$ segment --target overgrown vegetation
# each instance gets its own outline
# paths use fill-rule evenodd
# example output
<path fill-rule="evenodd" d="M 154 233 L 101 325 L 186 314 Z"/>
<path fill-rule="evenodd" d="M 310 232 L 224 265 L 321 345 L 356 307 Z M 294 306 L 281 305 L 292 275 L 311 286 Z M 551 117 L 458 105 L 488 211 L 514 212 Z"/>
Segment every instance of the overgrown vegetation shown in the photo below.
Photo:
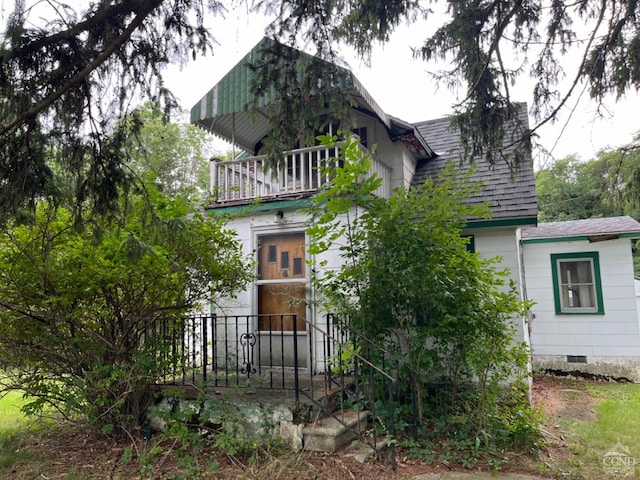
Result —
<path fill-rule="evenodd" d="M 12 441 L 0 444 L 0 477 L 21 480 L 29 480 L 43 475 L 50 478 L 83 479 L 108 477 L 118 480 L 140 477 L 144 465 L 153 478 L 178 478 L 196 463 L 201 467 L 191 478 L 198 478 L 216 461 L 219 469 L 207 478 L 248 478 L 258 480 L 317 479 L 340 480 L 351 475 L 362 478 L 391 478 L 390 469 L 378 463 L 359 464 L 345 457 L 292 453 L 271 445 L 257 446 L 249 445 L 249 453 L 232 458 L 218 449 L 212 450 L 209 442 L 202 442 L 197 449 L 186 450 L 178 456 L 182 443 L 173 438 L 154 437 L 148 444 L 140 444 L 140 458 L 130 440 L 121 438 L 116 443 L 92 432 L 89 437 L 82 430 L 58 429 L 24 430 L 31 423 L 22 423 L 9 432 Z M 525 473 L 573 479 L 598 480 L 605 478 L 634 478 L 626 467 L 618 472 L 604 471 L 603 456 L 617 449 L 617 443 L 628 450 L 628 455 L 636 460 L 634 475 L 639 476 L 640 443 L 637 435 L 640 394 L 638 385 L 555 379 L 553 389 L 545 388 L 545 379 L 536 378 L 534 388 L 537 398 L 551 409 L 543 412 L 545 432 L 548 442 L 540 456 L 529 459 L 520 456 L 509 470 Z M 426 442 L 412 446 L 404 441 L 408 455 L 415 455 L 419 460 L 405 460 L 398 470 L 399 478 L 411 478 L 417 473 L 424 473 L 429 467 L 416 469 L 416 463 L 426 461 L 437 465 L 442 461 L 448 470 L 463 457 L 453 442 L 432 444 L 432 448 L 425 448 Z M 0 399 L 0 425 L 5 425 L 6 413 L 11 417 L 19 413 L 12 400 Z M 508 459 L 506 451 L 493 460 L 503 462 Z M 552 402 L 559 394 L 563 400 L 562 405 Z M 186 467 L 179 466 L 177 460 L 183 456 Z M 148 454 L 155 448 L 155 455 L 152 460 Z M 626 462 L 632 466 L 633 459 Z"/>
<path fill-rule="evenodd" d="M 20 408 L 26 401 L 20 392 L 11 392 L 0 398 L 0 477 L 22 479 L 46 476 L 50 478 L 85 479 L 107 476 L 116 479 L 132 478 L 186 480 L 201 478 L 226 478 L 225 471 L 241 471 L 244 478 L 276 480 L 295 478 L 302 458 L 300 453 L 291 451 L 269 435 L 247 434 L 250 427 L 235 405 L 219 401 L 209 401 L 205 408 L 199 409 L 196 403 L 183 402 L 174 397 L 175 408 L 153 413 L 166 425 L 163 430 L 146 439 L 140 435 L 108 437 L 78 424 L 70 428 L 54 423 L 42 425 L 24 416 Z M 68 458 L 69 462 L 59 477 L 51 473 Z M 31 447 L 35 445 L 45 449 L 46 455 L 34 455 Z M 65 449 L 61 458 L 53 449 Z"/>
<path fill-rule="evenodd" d="M 334 181 L 314 198 L 312 226 L 306 230 L 313 240 L 309 251 L 317 256 L 332 248 L 338 248 L 345 262 L 338 270 L 325 270 L 314 278 L 324 308 L 343 319 L 342 327 L 350 331 L 358 353 L 403 379 L 397 386 L 398 412 L 415 416 L 421 426 L 419 436 L 410 442 L 415 452 L 432 452 L 432 444 L 449 445 L 453 455 L 469 455 L 456 459 L 471 467 L 481 454 L 495 452 L 504 447 L 534 447 L 539 437 L 537 418 L 526 401 L 528 348 L 514 341 L 514 321 L 528 306 L 519 300 L 515 285 L 507 280 L 507 272 L 496 267 L 497 259 L 485 259 L 467 249 L 468 240 L 462 234 L 468 218 L 476 218 L 487 214 L 486 207 L 469 205 L 465 200 L 479 186 L 470 182 L 470 175 L 456 179 L 451 170 L 411 191 L 399 189 L 388 200 L 370 195 L 379 185 L 379 179 L 366 177 L 369 158 L 354 140 L 347 140 L 343 149 L 342 168 L 331 173 Z M 369 402 L 384 398 L 385 390 L 372 385 Z M 362 337 L 381 346 L 371 349 Z M 395 421 L 409 426 L 413 421 Z"/>
<path fill-rule="evenodd" d="M 118 215 L 92 208 L 91 200 L 77 210 L 77 178 L 63 167 L 65 150 L 50 150 L 53 178 L 59 194 L 56 201 L 39 197 L 30 213 L 5 222 L 0 229 L 0 370 L 5 372 L 0 391 L 24 391 L 30 400 L 22 406 L 26 413 L 56 412 L 67 418 L 95 424 L 106 432 L 133 432 L 141 426 L 146 408 L 153 400 L 152 385 L 162 376 L 171 374 L 182 363 L 181 351 L 171 350 L 169 343 L 182 341 L 183 316 L 194 309 L 208 308 L 215 295 L 231 296 L 249 281 L 252 272 L 233 233 L 218 219 L 208 218 L 195 202 L 204 194 L 199 172 L 208 165 L 201 152 L 207 147 L 202 133 L 194 127 L 166 123 L 158 110 L 149 104 L 120 119 L 106 143 L 113 161 L 129 160 L 129 173 L 142 182 L 137 186 L 112 192 L 118 200 Z"/>
<path fill-rule="evenodd" d="M 181 360 L 164 343 L 167 328 L 176 328 L 179 334 L 183 314 L 217 294 L 230 295 L 249 280 L 250 273 L 233 233 L 225 229 L 220 222 L 207 218 L 180 199 L 169 199 L 149 185 L 144 194 L 130 193 L 127 197 L 127 216 L 123 224 L 110 223 L 103 219 L 78 226 L 70 210 L 41 203 L 32 224 L 12 223 L 0 236 L 0 367 L 7 372 L 6 388 L 25 390 L 33 400 L 25 406 L 26 412 L 37 413 L 49 405 L 71 419 L 81 414 L 84 420 L 100 425 L 107 431 L 118 428 L 130 431 L 139 424 L 146 407 L 152 401 L 151 384 Z"/>

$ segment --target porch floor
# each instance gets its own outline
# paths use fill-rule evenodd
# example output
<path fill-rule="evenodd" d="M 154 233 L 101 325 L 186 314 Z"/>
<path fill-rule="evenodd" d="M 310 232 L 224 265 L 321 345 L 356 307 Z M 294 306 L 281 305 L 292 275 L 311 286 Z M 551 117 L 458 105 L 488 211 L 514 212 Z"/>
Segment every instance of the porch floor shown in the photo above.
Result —
<path fill-rule="evenodd" d="M 342 377 L 340 381 L 333 380 L 329 383 L 327 375 L 317 374 L 299 373 L 298 378 L 298 405 L 296 401 L 295 376 L 293 372 L 271 372 L 274 374 L 254 374 L 250 376 L 225 373 L 215 376 L 212 372 L 208 372 L 206 381 L 201 373 L 167 380 L 163 383 L 156 385 L 157 391 L 164 392 L 178 389 L 185 399 L 194 399 L 204 395 L 209 398 L 239 402 L 257 402 L 263 404 L 280 404 L 299 412 L 315 410 L 318 404 L 330 409 L 335 406 L 336 396 L 340 391 L 351 388 L 354 380 L 350 377 Z"/>

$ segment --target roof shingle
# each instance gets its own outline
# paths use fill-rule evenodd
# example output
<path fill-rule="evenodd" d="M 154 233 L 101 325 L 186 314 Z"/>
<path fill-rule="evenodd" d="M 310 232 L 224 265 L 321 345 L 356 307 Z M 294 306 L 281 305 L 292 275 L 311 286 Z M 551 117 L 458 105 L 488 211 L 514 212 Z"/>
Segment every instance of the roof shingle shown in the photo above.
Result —
<path fill-rule="evenodd" d="M 637 234 L 640 238 L 640 223 L 628 216 L 576 220 L 542 223 L 536 227 L 522 228 L 522 238 L 525 240 L 533 239 L 587 236 L 591 237 L 600 236 L 626 234 Z"/>
<path fill-rule="evenodd" d="M 507 220 L 537 218 L 537 202 L 532 155 L 528 155 L 514 170 L 505 160 L 491 164 L 483 157 L 475 157 L 470 161 L 476 166 L 471 180 L 483 182 L 484 187 L 481 192 L 469 199 L 469 204 L 479 204 L 487 201 L 492 207 L 492 220 Z M 427 177 L 436 178 L 450 162 L 462 176 L 472 164 L 468 161 L 464 161 L 459 132 L 450 130 L 450 117 L 416 123 L 416 128 L 435 152 L 439 154 L 437 158 L 420 162 L 417 167 L 413 181 L 414 186 L 421 184 Z M 518 104 L 518 125 L 513 125 L 505 138 L 515 137 L 522 128 L 528 129 L 528 118 L 526 104 Z M 507 154 L 514 150 L 514 145 L 504 149 Z M 518 138 L 522 137 L 521 132 Z"/>

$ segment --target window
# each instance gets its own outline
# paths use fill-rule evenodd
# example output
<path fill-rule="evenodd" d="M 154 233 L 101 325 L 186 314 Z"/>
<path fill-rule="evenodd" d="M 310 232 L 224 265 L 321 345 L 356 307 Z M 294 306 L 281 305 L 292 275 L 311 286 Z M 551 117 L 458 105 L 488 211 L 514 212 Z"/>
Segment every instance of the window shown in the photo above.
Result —
<path fill-rule="evenodd" d="M 276 245 L 269 245 L 268 248 L 268 263 L 276 263 L 277 253 Z"/>
<path fill-rule="evenodd" d="M 296 257 L 294 258 L 293 267 L 293 275 L 299 277 L 303 275 L 302 258 L 300 257 Z"/>
<path fill-rule="evenodd" d="M 556 314 L 604 314 L 604 309 L 600 279 L 599 257 L 597 252 L 583 252 L 585 253 L 551 254 L 555 306 Z"/>
<path fill-rule="evenodd" d="M 463 239 L 464 238 L 468 239 L 468 243 L 465 246 L 467 251 L 471 253 L 475 253 L 475 240 L 474 235 L 463 235 Z"/>
<path fill-rule="evenodd" d="M 368 128 L 364 127 L 353 128 L 353 133 L 359 137 L 361 146 L 368 148 L 368 142 L 367 129 Z"/>

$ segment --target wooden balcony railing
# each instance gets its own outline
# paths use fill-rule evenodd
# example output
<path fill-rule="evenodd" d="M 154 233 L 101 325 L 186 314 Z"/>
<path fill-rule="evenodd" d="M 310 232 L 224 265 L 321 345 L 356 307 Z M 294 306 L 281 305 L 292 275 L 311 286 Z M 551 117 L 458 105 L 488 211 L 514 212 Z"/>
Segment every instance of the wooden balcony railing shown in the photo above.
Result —
<path fill-rule="evenodd" d="M 331 180 L 327 166 L 339 167 L 338 154 L 339 146 L 317 146 L 285 152 L 283 159 L 277 167 L 268 167 L 266 156 L 250 157 L 229 161 L 212 160 L 211 165 L 211 178 L 212 192 L 217 203 L 252 201 L 258 198 L 270 198 L 286 195 L 312 193 Z M 391 192 L 390 184 L 391 172 L 389 167 L 373 158 L 369 174 L 375 174 L 382 179 L 382 184 L 374 194 L 380 197 L 388 198 Z"/>

